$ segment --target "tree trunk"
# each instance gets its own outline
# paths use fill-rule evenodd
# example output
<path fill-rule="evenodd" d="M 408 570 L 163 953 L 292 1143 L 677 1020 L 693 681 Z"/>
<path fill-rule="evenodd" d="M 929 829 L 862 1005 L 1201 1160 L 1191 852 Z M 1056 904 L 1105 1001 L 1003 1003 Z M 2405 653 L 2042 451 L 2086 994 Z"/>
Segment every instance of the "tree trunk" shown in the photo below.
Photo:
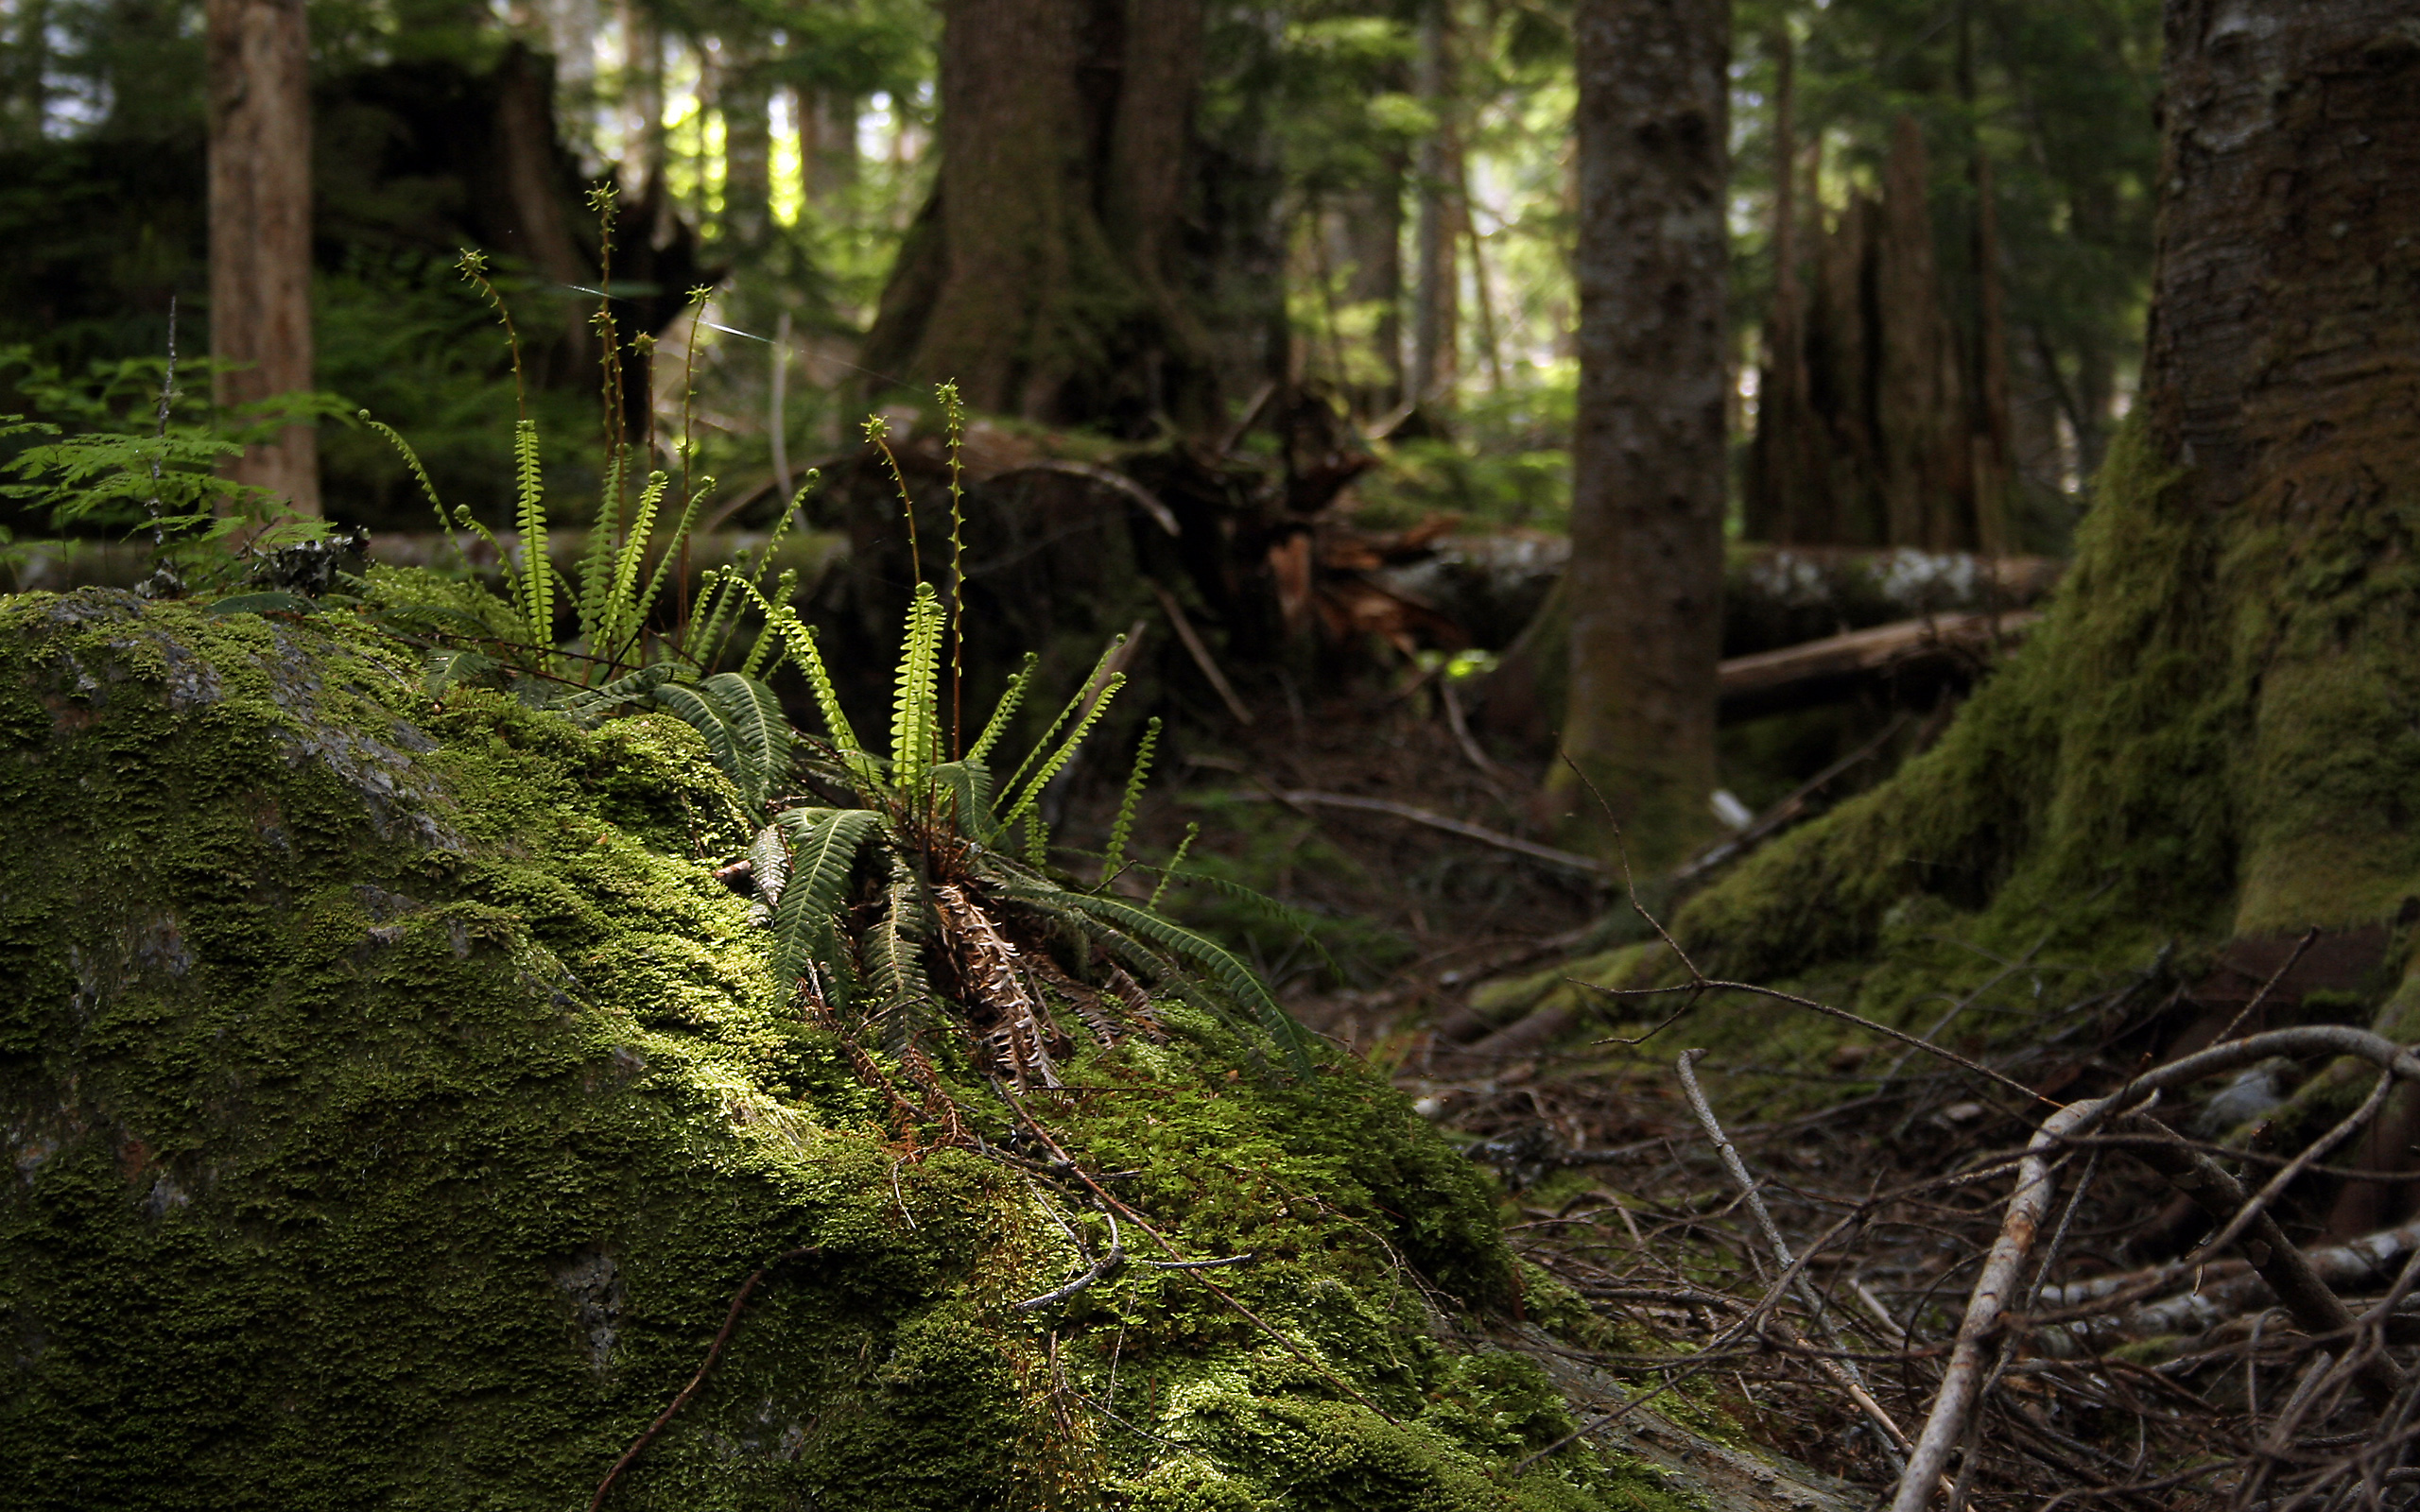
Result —
<path fill-rule="evenodd" d="M 1582 374 L 1573 457 L 1570 671 L 1564 747 L 1615 810 L 1634 864 L 1651 872 L 1677 861 L 1711 826 L 1726 461 L 1724 425 L 1726 379 L 1728 0 L 1582 0 L 1575 14 L 1580 86 L 1581 217 L 1577 272 Z M 1548 797 L 1571 814 L 1594 802 L 1560 775 Z"/>
<path fill-rule="evenodd" d="M 1965 708 L 1940 746 L 1881 789 L 1757 857 L 1684 913 L 1680 930 L 1730 971 L 1777 975 L 1873 950 L 1885 914 L 1915 893 L 1979 911 L 1979 938 L 2034 938 L 2054 922 L 2050 948 L 2150 954 L 2161 939 L 2262 936 L 2387 919 L 2420 885 L 2420 609 L 2411 560 L 2420 533 L 2420 301 L 2407 249 L 2420 239 L 2420 40 L 2410 35 L 2408 0 L 2169 0 L 2159 238 L 2141 403 L 2112 448 L 2067 585 L 2024 651 Z M 2414 978 L 2389 1009 L 2420 1002 Z"/>
<path fill-rule="evenodd" d="M 1049 422 L 1104 421 L 1126 433 L 1144 434 L 1163 416 L 1204 423 L 1216 418 L 1216 387 L 1180 265 L 1192 115 L 1205 26 L 1202 0 L 953 0 L 945 9 L 941 74 L 941 168 L 935 195 L 903 249 L 868 344 L 867 367 L 920 384 L 955 379 L 971 406 Z"/>
<path fill-rule="evenodd" d="M 728 39 L 723 44 L 724 70 L 717 84 L 717 104 L 724 123 L 724 180 L 720 235 L 724 243 L 743 249 L 762 246 L 771 225 L 770 124 L 770 90 L 758 60 L 744 39 Z"/>
<path fill-rule="evenodd" d="M 1426 404 L 1449 379 L 1455 343 L 1454 318 L 1458 294 L 1446 197 L 1449 193 L 1448 133 L 1443 118 L 1450 104 L 1447 77 L 1444 0 L 1426 0 L 1419 27 L 1417 88 L 1420 98 L 1438 118 L 1437 125 L 1422 140 L 1417 150 L 1416 176 L 1414 326 L 1408 397 L 1415 404 Z"/>
<path fill-rule="evenodd" d="M 1404 163 L 1399 153 L 1387 157 L 1361 202 L 1353 206 L 1345 215 L 1344 237 L 1352 268 L 1346 280 L 1346 299 L 1354 307 L 1375 307 L 1370 336 L 1379 376 L 1374 382 L 1357 386 L 1361 412 L 1376 415 L 1393 408 L 1403 398 L 1405 369 L 1402 344 L 1401 309 L 1404 284 L 1402 260 Z"/>
<path fill-rule="evenodd" d="M 1746 486 L 1744 533 L 1752 540 L 1791 544 L 1831 541 L 1828 491 L 1816 438 L 1822 421 L 1809 404 L 1806 297 L 1799 267 L 1794 46 L 1787 26 L 1776 26 L 1768 42 L 1775 66 L 1772 165 L 1774 179 L 1772 215 L 1773 294 L 1764 331 L 1764 363 L 1758 387 L 1757 423 Z"/>
<path fill-rule="evenodd" d="M 212 349 L 214 356 L 235 367 L 216 376 L 214 403 L 223 409 L 312 387 L 310 129 L 307 28 L 302 0 L 211 0 L 207 9 Z M 311 425 L 297 424 L 251 448 L 227 470 L 232 481 L 268 490 L 300 516 L 320 515 L 316 442 Z"/>
<path fill-rule="evenodd" d="M 821 88 L 804 88 L 792 92 L 793 119 L 797 123 L 803 199 L 810 205 L 824 206 L 857 182 L 859 160 L 856 137 L 858 100 L 855 97 Z"/>

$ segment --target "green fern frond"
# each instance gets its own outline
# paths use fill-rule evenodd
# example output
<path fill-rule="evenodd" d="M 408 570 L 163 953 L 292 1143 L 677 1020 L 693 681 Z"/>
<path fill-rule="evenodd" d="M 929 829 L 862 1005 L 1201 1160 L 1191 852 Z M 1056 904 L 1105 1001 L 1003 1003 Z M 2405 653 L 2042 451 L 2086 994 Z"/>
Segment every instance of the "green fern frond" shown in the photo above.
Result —
<path fill-rule="evenodd" d="M 720 644 L 726 620 L 737 614 L 743 577 L 737 565 L 708 569 L 701 575 L 700 594 L 683 636 L 692 661 L 700 666 L 712 664 L 711 648 Z"/>
<path fill-rule="evenodd" d="M 1189 964 L 1248 1013 L 1265 1034 L 1284 1051 L 1298 1072 L 1307 1073 L 1311 1066 L 1311 1042 L 1307 1033 L 1278 1005 L 1249 968 L 1219 945 L 1152 912 L 1121 900 L 1084 893 L 1063 892 L 1064 904 L 1117 927 L 1134 937 Z"/>
<path fill-rule="evenodd" d="M 991 775 L 987 766 L 972 758 L 937 765 L 928 776 L 934 791 L 948 802 L 958 832 L 962 834 L 981 834 L 990 829 Z"/>
<path fill-rule="evenodd" d="M 436 512 L 441 532 L 450 538 L 454 531 L 446 510 L 422 460 L 406 438 L 392 427 L 372 418 L 370 411 L 364 409 L 357 412 L 358 419 L 368 427 L 386 438 L 400 454 Z"/>
<path fill-rule="evenodd" d="M 1174 880 L 1201 829 L 1199 822 L 1189 823 L 1168 864 L 1160 873 L 1160 879 L 1145 906 L 1156 910 L 1169 884 Z"/>
<path fill-rule="evenodd" d="M 767 624 L 756 637 L 741 671 L 743 675 L 754 678 L 769 678 L 771 667 L 778 666 L 785 652 L 777 649 L 783 642 L 772 625 L 769 610 Z M 771 602 L 786 605 L 796 595 L 798 580 L 797 569 L 787 569 L 780 576 Z M 769 653 L 771 657 L 770 664 L 766 661 Z"/>
<path fill-rule="evenodd" d="M 761 681 L 737 673 L 719 673 L 706 679 L 700 688 L 733 731 L 735 751 L 745 777 L 734 779 L 752 809 L 761 809 L 775 787 L 789 776 L 794 737 L 776 696 Z"/>
<path fill-rule="evenodd" d="M 536 422 L 523 419 L 515 426 L 516 519 L 522 555 L 517 583 L 519 604 L 531 644 L 537 649 L 542 664 L 549 662 L 554 644 L 553 625 L 554 571 L 546 550 L 546 526 Z"/>
<path fill-rule="evenodd" d="M 447 688 L 494 670 L 499 664 L 496 660 L 474 650 L 457 647 L 438 649 L 430 653 L 424 677 L 423 692 L 431 698 L 440 697 Z"/>
<path fill-rule="evenodd" d="M 835 686 L 817 648 L 815 631 L 784 605 L 778 623 L 793 659 L 799 662 L 817 701 L 819 713 L 834 745 L 847 758 L 862 757 L 863 749 L 839 702 Z"/>
<path fill-rule="evenodd" d="M 1048 837 L 1047 826 L 1038 812 L 1021 810 L 1026 825 L 1024 852 L 1027 865 L 1037 872 L 1045 871 L 1047 864 Z"/>
<path fill-rule="evenodd" d="M 1309 914 L 1280 900 L 1237 882 L 1207 872 L 1187 874 L 1187 883 L 1206 886 L 1236 902 L 1300 937 L 1318 956 L 1333 980 L 1343 982 L 1346 976 L 1319 936 L 1320 921 Z"/>
<path fill-rule="evenodd" d="M 1124 867 L 1126 847 L 1131 837 L 1136 813 L 1148 778 L 1162 723 L 1159 717 L 1153 716 L 1148 722 L 1137 750 L 1106 848 L 1103 879 L 1104 885 Z"/>
<path fill-rule="evenodd" d="M 634 644 L 643 633 L 653 606 L 666 579 L 680 558 L 682 546 L 692 531 L 702 501 L 715 486 L 716 479 L 708 477 L 689 498 L 666 542 L 663 555 L 644 592 L 625 624 L 625 635 L 629 644 Z"/>
<path fill-rule="evenodd" d="M 878 1010 L 886 1017 L 894 1053 L 912 1039 L 930 998 L 921 958 L 923 901 L 915 879 L 903 863 L 895 861 L 882 913 L 867 935 L 865 942 L 867 987 Z"/>
<path fill-rule="evenodd" d="M 639 670 L 595 688 L 570 692 L 550 701 L 547 706 L 585 724 L 618 704 L 648 701 L 653 691 L 678 675 L 679 668 L 671 663 L 661 663 Z"/>
<path fill-rule="evenodd" d="M 1035 805 L 1047 785 L 1068 763 L 1100 719 L 1125 680 L 1124 674 L 1112 674 L 1100 689 L 1099 694 L 1067 737 L 1036 772 L 1013 803 L 1002 824 L 1011 824 Z"/>
<path fill-rule="evenodd" d="M 908 613 L 894 691 L 890 758 L 894 782 L 902 793 L 913 793 L 933 758 L 938 709 L 937 678 L 942 613 L 931 584 L 919 583 Z"/>
<path fill-rule="evenodd" d="M 839 945 L 837 917 L 856 855 L 880 817 L 871 810 L 788 810 L 775 818 L 790 844 L 789 875 L 774 915 L 774 968 L 779 980 L 788 984 L 805 975 L 810 962 L 823 967 L 827 976 L 845 983 L 849 964 Z"/>
<path fill-rule="evenodd" d="M 644 616 L 634 599 L 638 576 L 669 478 L 663 471 L 651 472 L 642 490 L 626 534 L 618 549 L 614 552 L 599 601 L 600 633 L 592 636 L 591 654 L 605 655 L 633 639 Z"/>
<path fill-rule="evenodd" d="M 747 856 L 753 888 L 768 909 L 777 907 L 781 897 L 786 889 L 790 861 L 788 846 L 778 822 L 762 826 L 750 846 Z"/>
<path fill-rule="evenodd" d="M 606 614 L 613 579 L 614 539 L 620 524 L 620 496 L 613 482 L 619 459 L 608 461 L 606 484 L 600 490 L 596 507 L 581 552 L 578 591 L 574 603 L 578 633 L 592 656 L 606 644 Z"/>
<path fill-rule="evenodd" d="M 1044 754 L 1058 732 L 1083 707 L 1086 696 L 1100 685 L 1113 660 L 1126 644 L 1126 637 L 1121 634 L 1113 638 L 1088 675 L 1039 740 L 1001 787 L 1003 793 L 1015 789 L 1028 768 Z"/>
<path fill-rule="evenodd" d="M 740 754 L 739 736 L 717 706 L 696 689 L 680 683 L 668 683 L 652 691 L 654 704 L 692 726 L 706 741 L 712 761 L 745 796 L 750 796 L 747 765 Z M 750 797 L 752 807 L 761 807 L 761 795 Z"/>
<path fill-rule="evenodd" d="M 1020 669 L 1009 681 L 994 713 L 977 740 L 965 753 L 965 760 L 982 761 L 1005 734 L 1036 673 L 1040 657 L 1028 651 L 1024 658 Z"/>

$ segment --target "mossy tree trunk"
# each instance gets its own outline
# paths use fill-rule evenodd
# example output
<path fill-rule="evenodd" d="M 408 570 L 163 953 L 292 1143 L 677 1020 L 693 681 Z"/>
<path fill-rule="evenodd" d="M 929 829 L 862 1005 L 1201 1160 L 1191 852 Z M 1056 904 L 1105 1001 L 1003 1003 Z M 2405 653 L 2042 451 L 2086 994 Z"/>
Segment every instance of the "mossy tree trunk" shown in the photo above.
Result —
<path fill-rule="evenodd" d="M 1573 460 L 1570 658 L 1564 747 L 1616 811 L 1634 863 L 1651 871 L 1673 864 L 1711 827 L 1725 496 L 1727 78 L 1729 0 L 1590 0 L 1576 10 L 1579 78 L 1581 380 Z M 1548 800 L 1585 827 L 1595 822 L 1592 800 L 1559 769 Z"/>
<path fill-rule="evenodd" d="M 1890 908 L 1923 892 L 1980 912 L 1979 929 L 2033 936 L 2048 919 L 2079 950 L 2369 923 L 2392 917 L 2420 885 L 2420 456 L 2411 419 L 2420 409 L 2420 200 L 2401 189 L 2420 178 L 2420 44 L 2404 0 L 2168 0 L 2165 146 L 2153 312 L 2136 415 L 2116 443 L 2062 594 L 2029 646 L 1968 705 L 1939 747 L 1880 789 L 1754 859 L 1682 915 L 1683 938 L 1729 971 L 1773 977 L 1870 952 Z"/>
<path fill-rule="evenodd" d="M 1103 421 L 1140 434 L 1160 417 L 1204 421 L 1215 417 L 1217 394 L 1205 341 L 1179 270 L 1194 99 L 1201 75 L 1205 15 L 1202 0 L 954 0 L 946 7 L 941 60 L 940 182 L 903 248 L 868 341 L 866 367 L 919 385 L 953 379 L 972 407 L 1049 422 Z"/>

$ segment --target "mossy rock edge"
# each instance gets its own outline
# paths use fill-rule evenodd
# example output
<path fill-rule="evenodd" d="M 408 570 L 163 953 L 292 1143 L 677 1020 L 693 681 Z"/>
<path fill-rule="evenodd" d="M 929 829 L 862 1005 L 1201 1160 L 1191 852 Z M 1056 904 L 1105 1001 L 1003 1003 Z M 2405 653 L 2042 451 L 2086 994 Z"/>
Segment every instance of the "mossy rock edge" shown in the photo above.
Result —
<path fill-rule="evenodd" d="M 302 621 L 230 616 L 95 590 L 0 598 L 0 809 L 11 821 L 0 876 L 0 1508 L 574 1508 L 698 1367 L 742 1280 L 778 1255 L 811 1247 L 767 1276 L 705 1388 L 614 1490 L 612 1507 L 1677 1507 L 1659 1476 L 1567 1449 L 1515 1477 L 1512 1468 L 1574 1426 L 1564 1400 L 1525 1357 L 1462 1349 L 1441 1312 L 1503 1302 L 1512 1280 L 1487 1186 L 1382 1083 L 1342 1059 L 1290 1086 L 1260 1074 L 1248 1049 L 1171 1005 L 1172 1042 L 1089 1053 L 1073 1078 L 1099 1088 L 1052 1113 L 1067 1141 L 1193 1255 L 1255 1254 L 1216 1278 L 1288 1339 L 1282 1348 L 1192 1275 L 1130 1268 L 1059 1307 L 1016 1312 L 1078 1264 L 1037 1188 L 995 1163 L 896 1143 L 833 1040 L 778 1010 L 763 938 L 710 870 L 746 839 L 732 794 L 685 726 L 642 717 L 591 731 L 482 691 L 428 700 L 407 656 L 337 613 Z"/>

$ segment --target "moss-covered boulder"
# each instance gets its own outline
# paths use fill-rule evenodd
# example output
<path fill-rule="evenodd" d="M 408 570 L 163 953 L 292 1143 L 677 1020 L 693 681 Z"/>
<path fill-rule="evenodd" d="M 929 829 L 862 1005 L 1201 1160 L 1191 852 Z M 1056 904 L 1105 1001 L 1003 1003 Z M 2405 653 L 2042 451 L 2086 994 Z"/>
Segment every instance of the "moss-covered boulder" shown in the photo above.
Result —
<path fill-rule="evenodd" d="M 228 619 L 93 589 L 0 601 L 0 1508 L 577 1508 L 732 1330 L 701 1388 L 611 1490 L 612 1507 L 1586 1507 L 1669 1503 L 1653 1479 L 1571 1448 L 1525 1463 L 1575 1426 L 1563 1399 L 1526 1358 L 1460 1347 L 1450 1316 L 1509 1300 L 1512 1277 L 1483 1183 L 1382 1084 L 1344 1060 L 1280 1084 L 1211 1024 L 1169 1005 L 1170 1041 L 1090 1052 L 1048 1116 L 1068 1147 L 1187 1256 L 1253 1258 L 1215 1272 L 1127 1266 L 1057 1303 L 1019 1310 L 1083 1268 L 1069 1229 L 1104 1234 L 1048 1172 L 902 1139 L 830 1037 L 779 1008 L 761 935 L 711 871 L 745 842 L 731 793 L 687 728 L 653 717 L 588 730 L 484 692 L 424 697 L 409 656 L 341 617 Z"/>

